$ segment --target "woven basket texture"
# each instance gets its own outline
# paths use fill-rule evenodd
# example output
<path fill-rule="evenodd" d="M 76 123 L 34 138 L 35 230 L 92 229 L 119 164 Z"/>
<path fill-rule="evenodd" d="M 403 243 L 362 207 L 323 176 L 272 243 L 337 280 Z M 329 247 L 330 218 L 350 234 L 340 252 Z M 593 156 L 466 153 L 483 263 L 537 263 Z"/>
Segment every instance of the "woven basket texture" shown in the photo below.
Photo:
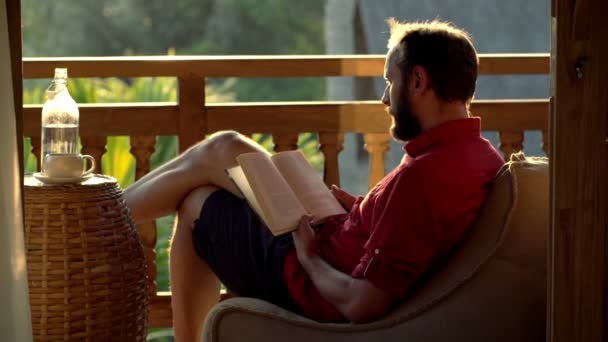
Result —
<path fill-rule="evenodd" d="M 42 341 L 146 341 L 148 301 L 145 260 L 142 246 L 119 187 L 115 180 L 109 177 L 96 176 L 98 182 L 88 182 L 84 184 L 43 186 L 25 186 L 24 196 L 25 208 L 25 232 L 27 255 L 28 279 L 34 340 Z"/>

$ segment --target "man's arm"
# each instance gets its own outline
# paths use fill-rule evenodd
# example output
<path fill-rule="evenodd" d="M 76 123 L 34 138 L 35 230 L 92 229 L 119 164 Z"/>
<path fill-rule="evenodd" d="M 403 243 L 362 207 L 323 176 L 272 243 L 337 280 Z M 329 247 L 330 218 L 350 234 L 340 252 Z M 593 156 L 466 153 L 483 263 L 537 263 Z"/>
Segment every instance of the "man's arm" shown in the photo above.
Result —
<path fill-rule="evenodd" d="M 303 217 L 297 230 L 292 233 L 298 259 L 323 297 L 332 304 L 349 320 L 356 323 L 369 322 L 381 317 L 387 313 L 392 303 L 392 297 L 365 279 L 357 279 L 335 269 L 320 257 L 314 245 L 314 232 L 310 226 L 308 217 Z"/>

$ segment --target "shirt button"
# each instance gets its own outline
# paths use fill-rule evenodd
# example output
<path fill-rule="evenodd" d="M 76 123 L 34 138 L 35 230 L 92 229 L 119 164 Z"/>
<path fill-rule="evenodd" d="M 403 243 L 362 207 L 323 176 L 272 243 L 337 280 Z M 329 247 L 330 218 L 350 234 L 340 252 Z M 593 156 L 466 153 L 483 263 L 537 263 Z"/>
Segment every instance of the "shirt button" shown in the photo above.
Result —
<path fill-rule="evenodd" d="M 379 254 L 379 249 L 375 249 L 374 252 L 375 254 Z"/>

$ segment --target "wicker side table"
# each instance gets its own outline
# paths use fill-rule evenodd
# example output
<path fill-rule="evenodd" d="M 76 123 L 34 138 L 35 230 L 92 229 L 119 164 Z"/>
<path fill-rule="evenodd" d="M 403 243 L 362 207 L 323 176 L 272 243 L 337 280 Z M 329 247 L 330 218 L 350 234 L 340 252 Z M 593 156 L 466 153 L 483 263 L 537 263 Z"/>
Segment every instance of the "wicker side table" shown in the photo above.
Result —
<path fill-rule="evenodd" d="M 146 341 L 148 303 L 144 253 L 141 243 L 122 196 L 122 191 L 114 178 L 96 175 L 81 184 L 57 185 L 44 185 L 30 175 L 25 177 L 24 201 L 25 205 L 25 239 L 33 333 L 35 341 L 71 340 L 98 341 Z"/>

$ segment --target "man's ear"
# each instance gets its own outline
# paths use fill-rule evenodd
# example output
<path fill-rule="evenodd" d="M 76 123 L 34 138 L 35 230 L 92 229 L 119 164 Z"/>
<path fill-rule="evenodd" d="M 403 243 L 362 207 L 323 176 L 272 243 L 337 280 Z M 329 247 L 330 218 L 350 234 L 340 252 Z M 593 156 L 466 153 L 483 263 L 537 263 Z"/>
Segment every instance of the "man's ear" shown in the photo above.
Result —
<path fill-rule="evenodd" d="M 417 65 L 412 69 L 411 76 L 410 81 L 411 79 L 411 84 L 414 94 L 418 95 L 423 93 L 429 88 L 430 82 L 430 78 L 425 68 Z"/>

